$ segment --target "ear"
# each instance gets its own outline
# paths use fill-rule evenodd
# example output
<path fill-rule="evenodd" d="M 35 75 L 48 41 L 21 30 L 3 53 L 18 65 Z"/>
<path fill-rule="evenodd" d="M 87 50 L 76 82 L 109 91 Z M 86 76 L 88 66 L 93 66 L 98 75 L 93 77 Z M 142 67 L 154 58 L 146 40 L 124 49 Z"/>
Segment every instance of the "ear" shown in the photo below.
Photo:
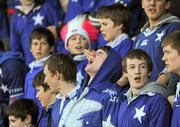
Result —
<path fill-rule="evenodd" d="M 172 1 L 167 1 L 165 9 L 168 10 L 170 7 L 172 3 L 170 2 Z"/>
<path fill-rule="evenodd" d="M 123 28 L 123 24 L 119 24 L 121 25 L 115 26 L 120 30 L 124 29 Z"/>
<path fill-rule="evenodd" d="M 55 73 L 55 78 L 58 80 L 64 80 L 64 78 L 61 72 L 60 74 L 57 70 Z"/>
<path fill-rule="evenodd" d="M 29 115 L 27 115 L 24 121 L 25 121 L 26 125 L 31 125 L 32 123 L 32 117 Z"/>

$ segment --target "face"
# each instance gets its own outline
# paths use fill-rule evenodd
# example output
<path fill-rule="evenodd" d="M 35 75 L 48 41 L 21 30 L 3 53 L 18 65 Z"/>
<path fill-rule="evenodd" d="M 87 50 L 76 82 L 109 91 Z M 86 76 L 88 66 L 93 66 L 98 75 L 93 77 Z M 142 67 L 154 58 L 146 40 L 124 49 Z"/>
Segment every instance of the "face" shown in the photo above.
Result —
<path fill-rule="evenodd" d="M 39 87 L 36 87 L 37 92 L 36 97 L 41 103 L 43 107 L 47 107 L 48 106 L 52 103 L 53 103 L 55 99 L 55 95 L 51 94 L 51 91 L 49 89 L 45 91 L 43 90 L 45 89 L 41 86 L 37 86 Z"/>
<path fill-rule="evenodd" d="M 34 0 L 20 0 L 22 6 L 31 6 L 34 2 Z"/>
<path fill-rule="evenodd" d="M 47 83 L 49 86 L 51 95 L 52 94 L 57 94 L 59 91 L 59 86 L 61 85 L 58 85 L 58 80 L 55 74 L 54 74 L 50 71 L 48 69 L 48 65 L 45 65 L 43 72 L 44 72 L 45 76 L 44 83 Z"/>
<path fill-rule="evenodd" d="M 12 127 L 26 127 L 27 126 L 27 122 L 26 124 L 25 119 L 23 122 L 20 118 L 16 118 L 13 116 L 9 116 L 9 126 Z"/>
<path fill-rule="evenodd" d="M 82 54 L 84 50 L 84 49 L 88 49 L 89 47 L 88 41 L 81 35 L 77 34 L 76 34 L 72 36 L 68 39 L 67 49 L 68 48 L 72 55 L 73 54 Z"/>
<path fill-rule="evenodd" d="M 167 0 L 142 0 L 142 7 L 144 10 L 150 21 L 157 21 L 159 17 L 161 17 L 164 13 L 165 15 L 166 11 L 169 7 L 170 3 L 169 0 L 167 3 Z"/>
<path fill-rule="evenodd" d="M 100 30 L 104 38 L 107 42 L 112 41 L 113 41 L 121 34 L 121 30 L 120 26 L 114 26 L 114 25 L 113 21 L 109 18 L 99 18 L 99 22 L 101 26 Z"/>
<path fill-rule="evenodd" d="M 32 40 L 31 49 L 30 49 L 32 53 L 32 54 L 36 60 L 39 60 L 43 58 L 44 57 L 45 57 L 50 54 L 50 53 L 53 49 L 54 48 L 50 47 L 46 40 L 42 38 L 43 39 L 37 40 L 39 39 L 34 39 Z"/>
<path fill-rule="evenodd" d="M 107 57 L 107 53 L 100 49 L 95 52 L 92 52 L 93 55 L 89 56 L 87 56 L 89 62 L 86 67 L 85 69 L 87 73 L 91 76 L 91 75 L 95 75 L 98 70 L 99 70 L 101 66 L 104 62 Z"/>
<path fill-rule="evenodd" d="M 178 54 L 177 50 L 173 49 L 170 45 L 167 46 L 163 48 L 164 55 L 162 59 L 164 61 L 169 72 L 173 72 L 179 74 L 180 76 L 180 54 Z"/>
<path fill-rule="evenodd" d="M 148 79 L 148 68 L 145 60 L 143 59 L 127 59 L 127 73 L 125 73 L 129 81 L 131 90 L 134 91 L 134 92 L 139 90 L 140 89 L 147 83 Z"/>

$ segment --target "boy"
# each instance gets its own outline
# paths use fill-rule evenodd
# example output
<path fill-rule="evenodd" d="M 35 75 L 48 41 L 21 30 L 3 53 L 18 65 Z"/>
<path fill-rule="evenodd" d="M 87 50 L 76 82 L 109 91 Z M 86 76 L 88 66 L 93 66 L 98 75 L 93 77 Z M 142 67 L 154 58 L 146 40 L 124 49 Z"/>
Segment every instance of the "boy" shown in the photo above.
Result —
<path fill-rule="evenodd" d="M 21 52 L 23 55 L 28 66 L 34 59 L 30 51 L 29 44 L 29 37 L 31 33 L 35 28 L 40 27 L 48 27 L 54 25 L 58 25 L 59 20 L 58 17 L 59 17 L 54 9 L 48 3 L 43 1 L 44 0 L 20 0 L 21 5 L 17 7 L 17 9 L 16 13 L 12 16 L 11 20 L 10 33 L 10 46 L 12 51 L 17 52 Z"/>
<path fill-rule="evenodd" d="M 18 99 L 23 97 L 24 93 L 24 88 L 23 90 L 25 78 L 27 71 L 28 71 L 22 56 L 20 53 L 6 52 L 4 52 L 4 44 L 0 39 L 0 104 L 1 102 L 0 111 L 1 113 L 0 117 L 2 120 L 2 122 L 4 117 L 3 112 L 3 105 L 7 105 Z M 1 122 L 0 125 L 1 126 Z M 6 122 L 5 123 L 6 125 Z M 2 126 L 3 127 L 3 124 Z"/>
<path fill-rule="evenodd" d="M 51 125 L 51 114 L 52 106 L 56 99 L 55 96 L 55 94 L 51 94 L 50 89 L 49 91 L 49 86 L 46 84 L 44 82 L 45 75 L 44 75 L 43 71 L 41 71 L 34 77 L 33 82 L 33 86 L 36 90 L 37 92 L 36 96 L 40 102 L 43 108 L 42 114 L 41 115 L 36 125 L 39 127 L 50 127 Z"/>
<path fill-rule="evenodd" d="M 149 75 L 153 67 L 152 62 L 149 55 L 144 51 L 140 49 L 137 49 L 130 51 L 124 59 L 123 58 L 122 64 L 123 70 L 129 81 L 130 87 L 128 91 L 126 92 L 127 100 L 122 103 L 119 110 L 118 121 L 118 127 L 168 127 L 170 126 L 171 118 L 171 106 L 166 98 L 162 94 L 163 87 L 161 85 L 151 84 L 147 84 L 149 81 Z"/>
<path fill-rule="evenodd" d="M 98 16 L 101 27 L 100 28 L 101 33 L 106 41 L 107 41 L 107 43 L 106 45 L 111 47 L 114 48 L 120 55 L 122 59 L 132 48 L 133 46 L 133 41 L 129 38 L 128 34 L 130 27 L 130 21 L 131 23 L 130 16 L 131 18 L 128 8 L 121 4 L 116 4 L 114 5 L 101 7 L 98 13 Z"/>
<path fill-rule="evenodd" d="M 69 55 L 65 54 L 54 54 L 56 55 L 52 55 L 45 63 L 44 68 L 45 79 L 44 82 L 48 84 L 51 94 L 56 94 L 56 97 L 57 99 L 52 109 L 52 117 L 51 115 L 52 121 L 52 127 L 58 127 L 59 119 L 62 115 L 62 113 L 67 104 L 70 103 L 71 106 L 77 99 L 80 93 L 80 85 L 76 83 L 76 65 Z"/>
<path fill-rule="evenodd" d="M 98 33 L 99 32 L 96 28 L 92 23 L 92 22 L 87 19 L 85 15 L 79 15 L 69 22 L 62 28 L 61 32 L 61 36 L 65 44 L 65 49 L 70 53 L 77 65 L 77 80 L 79 84 L 82 84 L 83 81 L 85 76 L 86 76 L 86 73 L 84 69 L 86 64 L 87 64 L 87 60 L 83 53 L 84 50 L 92 48 L 92 44 L 96 44 L 95 41 L 97 39 Z"/>
<path fill-rule="evenodd" d="M 9 106 L 8 107 L 6 112 L 8 116 L 9 120 L 9 126 L 12 127 L 35 127 L 38 117 L 38 108 L 36 104 L 35 104 L 33 100 L 27 99 L 21 99 L 17 100 Z"/>
<path fill-rule="evenodd" d="M 162 46 L 164 54 L 164 56 L 162 58 L 163 61 L 165 62 L 168 72 L 171 72 L 179 75 L 180 77 L 180 42 L 180 30 L 177 30 L 168 35 L 163 41 Z M 180 126 L 179 116 L 180 112 L 180 107 L 179 109 L 180 101 L 179 94 L 180 90 L 180 86 L 179 82 L 177 82 L 176 93 L 174 100 L 173 109 L 173 114 L 171 126 L 173 127 L 177 127 Z"/>
<path fill-rule="evenodd" d="M 34 61 L 29 64 L 30 70 L 27 74 L 26 76 L 24 88 L 24 97 L 27 98 L 33 99 L 38 105 L 40 108 L 41 106 L 42 105 L 38 104 L 38 101 L 36 97 L 36 93 L 35 88 L 33 88 L 32 82 L 35 75 L 43 69 L 44 62 L 49 58 L 51 53 L 52 53 L 54 46 L 54 39 L 53 35 L 50 30 L 49 30 L 45 28 L 40 27 L 33 30 L 30 36 L 30 40 L 29 47 L 30 45 L 30 50 L 32 53 L 35 59 Z"/>
<path fill-rule="evenodd" d="M 79 98 L 73 103 L 68 103 L 64 109 L 60 118 L 59 123 L 59 127 L 82 127 L 86 126 L 93 127 L 103 127 L 107 126 L 110 127 L 117 126 L 117 115 L 119 106 L 123 100 L 120 99 L 120 95 L 118 92 L 119 89 L 114 85 L 113 84 L 121 75 L 121 60 L 119 54 L 115 51 L 109 47 L 103 47 L 94 52 L 86 52 L 89 62 L 87 65 L 85 69 L 89 76 L 86 81 L 82 92 Z M 94 54 L 89 56 L 88 54 Z"/>
<path fill-rule="evenodd" d="M 152 60 L 153 64 L 153 70 L 152 70 L 150 79 L 151 81 L 155 81 L 158 77 L 160 72 L 164 69 L 165 65 L 161 59 L 163 55 L 163 51 L 162 50 L 161 45 L 163 38 L 173 31 L 179 29 L 180 29 L 180 20 L 176 17 L 168 13 L 168 10 L 171 4 L 171 0 L 142 0 L 142 7 L 144 10 L 148 18 L 148 21 L 141 30 L 141 31 L 136 38 L 135 43 L 135 49 L 141 49 L 147 52 L 150 56 Z"/>

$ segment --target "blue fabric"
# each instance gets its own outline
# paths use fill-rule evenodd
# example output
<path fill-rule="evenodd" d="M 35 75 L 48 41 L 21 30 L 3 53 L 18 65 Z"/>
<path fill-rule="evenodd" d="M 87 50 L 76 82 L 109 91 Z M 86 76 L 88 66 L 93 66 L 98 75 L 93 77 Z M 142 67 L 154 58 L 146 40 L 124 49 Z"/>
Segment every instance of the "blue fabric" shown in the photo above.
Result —
<path fill-rule="evenodd" d="M 8 18 L 6 16 L 6 12 L 1 9 L 0 10 L 0 20 L 1 18 L 0 23 L 0 39 L 8 38 L 9 36 L 8 23 L 9 22 L 5 19 Z"/>
<path fill-rule="evenodd" d="M 117 81 L 121 75 L 122 71 L 121 70 L 121 59 L 118 53 L 112 49 L 111 50 L 106 59 L 88 86 L 84 88 L 84 89 L 77 101 L 71 107 L 69 103 L 68 104 L 64 109 L 62 116 L 59 123 L 64 127 L 76 126 L 77 127 L 99 127 L 106 126 L 110 125 L 117 126 L 117 116 L 120 104 L 122 103 L 123 99 L 121 99 L 121 95 L 119 92 L 119 88 L 117 85 L 113 85 L 113 83 Z"/>
<path fill-rule="evenodd" d="M 156 30 L 147 35 L 146 35 L 142 32 L 136 37 L 135 44 L 134 48 L 137 49 L 141 49 L 147 52 L 150 56 L 152 60 L 153 64 L 153 70 L 152 70 L 150 79 L 151 81 L 155 81 L 158 77 L 160 72 L 164 69 L 165 65 L 163 61 L 162 62 L 163 51 L 161 47 L 162 39 L 163 41 L 164 37 L 168 35 L 168 33 L 170 33 L 175 30 L 180 29 L 180 24 L 178 23 L 168 23 L 170 24 L 165 24 L 160 27 Z"/>
<path fill-rule="evenodd" d="M 83 60 L 81 61 L 74 61 L 76 62 L 77 72 L 77 77 L 76 78 L 79 85 L 80 83 L 80 86 L 82 86 L 84 81 L 85 81 L 85 76 L 86 78 L 87 74 L 85 70 L 85 68 L 88 62 L 87 60 Z"/>
<path fill-rule="evenodd" d="M 171 115 L 172 111 L 171 106 L 165 97 L 159 94 L 156 94 L 151 96 L 147 95 L 141 95 L 134 100 L 133 100 L 129 105 L 127 100 L 122 103 L 119 110 L 118 119 L 118 127 L 169 127 L 171 122 Z"/>
<path fill-rule="evenodd" d="M 23 89 L 24 85 L 24 81 L 27 70 L 27 67 L 26 67 L 22 58 L 22 55 L 18 53 L 8 52 L 5 53 L 1 52 L 0 53 L 0 96 L 1 94 L 0 99 L 1 101 L 11 103 L 17 99 L 22 98 L 24 94 L 24 90 Z"/>
<path fill-rule="evenodd" d="M 133 49 L 133 42 L 130 38 L 126 38 L 128 39 L 123 40 L 119 45 L 114 48 L 120 55 L 122 59 L 123 58 L 124 58 L 129 51 Z"/>
<path fill-rule="evenodd" d="M 67 97 L 63 99 L 61 98 L 57 98 L 56 102 L 53 104 L 52 111 L 52 115 L 51 120 L 52 118 L 51 125 L 53 127 L 58 127 L 59 121 L 62 116 L 64 109 L 68 104 L 68 103 L 72 103 L 77 100 L 77 99 L 80 95 L 81 89 L 79 86 L 76 86 L 74 90 L 75 90 L 75 91 L 71 97 Z M 59 108 L 62 106 L 62 109 Z M 63 102 L 63 106 L 62 104 Z"/>
<path fill-rule="evenodd" d="M 82 2 L 82 0 L 69 0 L 67 8 L 67 11 L 65 16 L 64 23 L 66 23 L 71 20 L 78 15 L 83 13 Z"/>
<path fill-rule="evenodd" d="M 38 121 L 38 124 L 35 126 L 42 127 L 50 127 L 47 125 L 52 125 L 50 124 L 52 123 L 48 124 L 48 120 L 50 120 L 51 123 L 51 117 L 50 114 L 51 116 L 52 106 L 49 107 L 47 109 L 43 108 L 42 111 L 41 115 Z M 56 126 L 51 126 L 54 127 Z"/>
<path fill-rule="evenodd" d="M 176 89 L 176 95 L 174 100 L 173 109 L 173 114 L 172 118 L 171 127 L 179 127 L 180 126 L 180 122 L 179 118 L 180 114 L 180 82 L 179 82 Z"/>
<path fill-rule="evenodd" d="M 1 101 L 0 103 L 0 126 L 3 127 L 4 127 L 4 116 L 3 118 L 4 115 L 3 110 L 3 106 Z"/>
<path fill-rule="evenodd" d="M 11 50 L 16 52 L 20 52 L 24 55 L 25 59 L 27 65 L 34 60 L 34 59 L 30 51 L 29 42 L 29 36 L 33 29 L 34 29 L 38 27 L 46 27 L 50 25 L 57 25 L 59 20 L 57 14 L 53 8 L 47 3 L 45 3 L 41 6 L 35 7 L 29 14 L 25 15 L 21 12 L 17 10 L 17 13 L 13 15 L 11 21 L 10 38 L 10 42 Z M 37 20 L 38 19 L 40 20 Z"/>

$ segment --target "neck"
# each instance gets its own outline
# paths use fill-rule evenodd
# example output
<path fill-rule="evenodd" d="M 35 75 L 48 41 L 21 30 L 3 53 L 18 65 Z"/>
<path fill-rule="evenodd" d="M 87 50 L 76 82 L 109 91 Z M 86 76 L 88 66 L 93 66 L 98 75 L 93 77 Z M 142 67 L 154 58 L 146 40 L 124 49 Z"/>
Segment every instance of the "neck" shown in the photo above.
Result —
<path fill-rule="evenodd" d="M 75 83 L 72 83 L 67 82 L 63 83 L 64 88 L 63 86 L 62 90 L 61 88 L 59 92 L 62 96 L 66 97 L 68 94 L 69 93 L 76 87 Z"/>
<path fill-rule="evenodd" d="M 166 12 L 166 10 L 164 13 L 162 13 L 160 17 L 156 19 L 151 19 L 149 18 L 150 27 L 153 28 L 157 26 L 157 25 L 160 21 L 160 20 L 162 17 L 163 16 L 168 13 Z"/>
<path fill-rule="evenodd" d="M 29 6 L 23 5 L 22 8 L 23 10 L 22 11 L 26 14 L 28 14 L 32 9 L 34 5 L 34 3 L 30 5 L 27 5 Z"/>

